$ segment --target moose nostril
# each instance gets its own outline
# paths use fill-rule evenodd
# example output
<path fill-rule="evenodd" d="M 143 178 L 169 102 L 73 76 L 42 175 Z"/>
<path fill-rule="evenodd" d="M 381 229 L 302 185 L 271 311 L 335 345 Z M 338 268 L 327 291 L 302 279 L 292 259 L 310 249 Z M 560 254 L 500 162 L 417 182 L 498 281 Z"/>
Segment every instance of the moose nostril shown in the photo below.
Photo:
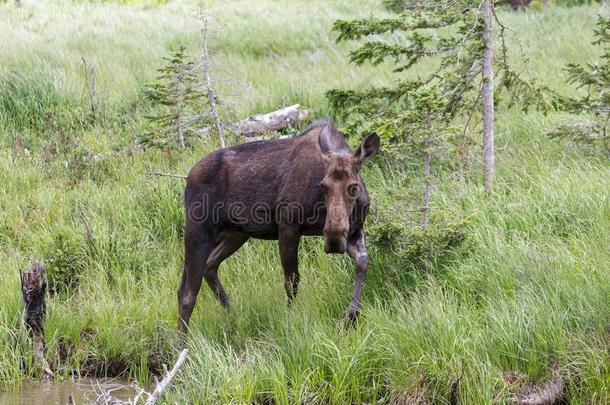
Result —
<path fill-rule="evenodd" d="M 329 238 L 325 240 L 325 244 L 324 249 L 326 253 L 344 253 L 346 249 L 346 239 L 341 237 L 336 237 L 338 238 Z"/>

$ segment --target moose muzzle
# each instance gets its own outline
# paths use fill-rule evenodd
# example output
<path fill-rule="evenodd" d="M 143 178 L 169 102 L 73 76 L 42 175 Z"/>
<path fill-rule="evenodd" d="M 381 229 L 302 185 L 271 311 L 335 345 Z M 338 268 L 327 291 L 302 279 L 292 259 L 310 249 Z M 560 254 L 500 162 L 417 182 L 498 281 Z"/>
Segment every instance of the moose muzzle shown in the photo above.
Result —
<path fill-rule="evenodd" d="M 347 232 L 341 232 L 339 233 L 335 233 L 331 234 L 325 233 L 325 238 L 324 249 L 325 253 L 332 253 L 341 254 L 345 253 L 346 249 L 347 239 Z"/>

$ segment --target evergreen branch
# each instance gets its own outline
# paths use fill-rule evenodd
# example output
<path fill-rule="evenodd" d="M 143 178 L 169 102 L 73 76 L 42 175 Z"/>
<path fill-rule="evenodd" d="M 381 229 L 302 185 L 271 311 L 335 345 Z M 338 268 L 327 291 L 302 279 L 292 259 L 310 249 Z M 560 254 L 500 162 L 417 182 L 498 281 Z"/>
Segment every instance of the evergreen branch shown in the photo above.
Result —
<path fill-rule="evenodd" d="M 387 33 L 391 33 L 398 30 L 403 31 L 410 31 L 418 29 L 433 28 L 439 28 L 449 26 L 455 24 L 459 19 L 458 13 L 442 14 L 430 13 L 422 11 L 413 13 L 405 13 L 393 18 L 386 18 L 382 19 L 371 17 L 353 20 L 336 20 L 333 25 L 333 30 L 339 33 L 337 42 L 348 40 L 357 40 L 367 36 Z"/>
<path fill-rule="evenodd" d="M 406 57 L 408 61 L 406 65 L 411 66 L 423 57 L 434 55 L 438 51 L 425 49 L 423 42 L 415 42 L 409 46 L 394 45 L 379 41 L 370 41 L 350 53 L 350 61 L 357 65 L 361 65 L 366 61 L 370 61 L 373 65 L 377 65 L 383 62 L 386 58 L 391 57 L 397 62 L 402 57 Z"/>
<path fill-rule="evenodd" d="M 501 79 L 498 86 L 499 89 L 503 88 L 510 94 L 511 98 L 508 105 L 512 106 L 519 102 L 523 111 L 526 111 L 533 106 L 545 113 L 551 110 L 565 110 L 570 103 L 570 100 L 556 92 L 546 85 L 534 79 L 529 81 L 524 79 L 510 68 L 505 68 Z"/>

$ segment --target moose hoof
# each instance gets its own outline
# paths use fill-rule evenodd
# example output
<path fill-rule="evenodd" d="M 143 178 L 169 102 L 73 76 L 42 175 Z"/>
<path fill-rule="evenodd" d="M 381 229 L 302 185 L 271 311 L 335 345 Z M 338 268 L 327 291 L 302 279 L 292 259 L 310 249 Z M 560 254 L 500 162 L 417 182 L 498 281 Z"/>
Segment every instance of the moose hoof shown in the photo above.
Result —
<path fill-rule="evenodd" d="M 358 317 L 358 311 L 350 308 L 346 313 L 343 318 L 344 326 L 347 328 L 351 328 L 356 326 Z"/>

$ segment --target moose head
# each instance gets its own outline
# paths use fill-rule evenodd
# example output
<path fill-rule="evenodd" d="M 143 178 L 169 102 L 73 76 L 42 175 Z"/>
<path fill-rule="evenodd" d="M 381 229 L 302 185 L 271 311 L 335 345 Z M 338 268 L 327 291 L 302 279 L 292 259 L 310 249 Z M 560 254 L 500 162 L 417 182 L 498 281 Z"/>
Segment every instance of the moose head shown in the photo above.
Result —
<path fill-rule="evenodd" d="M 342 134 L 330 126 L 326 124 L 320 131 L 318 140 L 326 170 L 320 185 L 324 191 L 326 210 L 326 218 L 323 233 L 325 242 L 324 249 L 326 253 L 344 253 L 346 249 L 348 233 L 350 224 L 349 219 L 356 202 L 366 190 L 360 172 L 363 162 L 374 155 L 378 151 L 380 144 L 380 137 L 375 133 L 368 135 L 354 153 L 348 148 Z"/>

